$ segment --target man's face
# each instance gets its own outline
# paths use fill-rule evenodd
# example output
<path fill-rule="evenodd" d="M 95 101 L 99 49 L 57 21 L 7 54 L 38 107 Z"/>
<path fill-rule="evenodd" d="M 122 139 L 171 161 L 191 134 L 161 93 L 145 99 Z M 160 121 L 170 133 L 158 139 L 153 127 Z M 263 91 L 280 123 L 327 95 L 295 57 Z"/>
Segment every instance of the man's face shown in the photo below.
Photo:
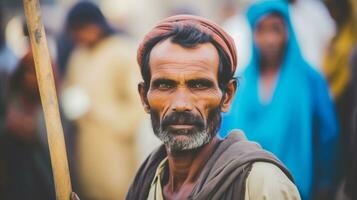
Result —
<path fill-rule="evenodd" d="M 140 93 L 147 112 L 150 112 L 154 131 L 157 136 L 161 139 L 171 152 L 177 152 L 199 148 L 210 141 L 215 135 L 219 127 L 221 119 L 220 111 L 228 111 L 228 106 L 222 100 L 223 94 L 218 84 L 218 76 L 219 56 L 215 47 L 210 43 L 201 44 L 193 48 L 185 48 L 173 43 L 168 39 L 158 44 L 151 51 L 149 64 L 151 73 L 151 79 L 149 88 L 146 95 L 142 87 Z"/>
<path fill-rule="evenodd" d="M 271 14 L 264 17 L 257 23 L 256 28 L 254 32 L 254 36 L 255 42 L 263 60 L 269 60 L 267 61 L 273 60 L 280 59 L 283 53 L 285 45 L 287 38 L 287 34 L 285 24 L 282 18 L 278 15 L 273 15 Z"/>

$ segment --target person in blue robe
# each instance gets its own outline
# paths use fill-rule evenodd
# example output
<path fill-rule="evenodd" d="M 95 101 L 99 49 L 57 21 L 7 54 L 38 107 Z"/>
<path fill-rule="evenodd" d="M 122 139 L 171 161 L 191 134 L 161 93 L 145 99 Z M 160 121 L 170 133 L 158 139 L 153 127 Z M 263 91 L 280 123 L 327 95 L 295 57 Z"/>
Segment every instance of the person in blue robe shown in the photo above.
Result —
<path fill-rule="evenodd" d="M 251 61 L 243 73 L 237 75 L 239 82 L 238 91 L 230 111 L 224 115 L 220 133 L 221 138 L 225 137 L 233 129 L 242 129 L 250 140 L 258 142 L 264 148 L 274 153 L 288 168 L 292 173 L 301 195 L 303 199 L 313 199 L 313 192 L 327 194 L 333 187 L 338 139 L 338 126 L 334 106 L 328 91 L 328 87 L 323 77 L 306 62 L 301 53 L 292 27 L 286 2 L 277 0 L 259 1 L 249 7 L 246 14 L 252 30 L 254 40 Z"/>

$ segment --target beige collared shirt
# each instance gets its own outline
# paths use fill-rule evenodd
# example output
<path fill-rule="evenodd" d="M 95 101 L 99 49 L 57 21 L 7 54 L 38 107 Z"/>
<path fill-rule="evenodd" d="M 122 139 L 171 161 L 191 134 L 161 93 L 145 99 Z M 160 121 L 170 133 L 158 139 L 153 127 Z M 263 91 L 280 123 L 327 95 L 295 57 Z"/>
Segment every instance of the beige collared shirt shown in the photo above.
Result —
<path fill-rule="evenodd" d="M 270 163 L 264 162 L 255 162 L 252 167 L 251 171 L 248 176 L 246 182 L 245 200 L 300 200 L 300 196 L 296 187 L 282 171 L 276 166 Z M 161 179 L 161 175 L 167 161 L 166 157 L 159 165 L 156 171 L 154 178 L 152 182 L 147 200 L 164 200 L 162 190 Z"/>

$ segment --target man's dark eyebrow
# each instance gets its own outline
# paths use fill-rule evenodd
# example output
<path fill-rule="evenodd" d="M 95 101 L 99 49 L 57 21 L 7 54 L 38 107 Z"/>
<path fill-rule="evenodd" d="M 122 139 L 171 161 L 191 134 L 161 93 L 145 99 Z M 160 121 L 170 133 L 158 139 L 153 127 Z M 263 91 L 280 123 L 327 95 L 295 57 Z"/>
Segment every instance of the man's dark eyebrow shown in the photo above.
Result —
<path fill-rule="evenodd" d="M 211 79 L 203 78 L 199 78 L 197 79 L 192 79 L 187 81 L 186 80 L 187 84 L 199 83 L 203 84 L 208 87 L 210 87 L 214 85 L 214 83 Z"/>
<path fill-rule="evenodd" d="M 162 83 L 169 84 L 176 84 L 176 81 L 170 79 L 164 78 L 157 78 L 159 79 L 154 79 L 152 82 L 152 84 L 154 87 L 159 85 L 160 84 L 164 84 Z"/>

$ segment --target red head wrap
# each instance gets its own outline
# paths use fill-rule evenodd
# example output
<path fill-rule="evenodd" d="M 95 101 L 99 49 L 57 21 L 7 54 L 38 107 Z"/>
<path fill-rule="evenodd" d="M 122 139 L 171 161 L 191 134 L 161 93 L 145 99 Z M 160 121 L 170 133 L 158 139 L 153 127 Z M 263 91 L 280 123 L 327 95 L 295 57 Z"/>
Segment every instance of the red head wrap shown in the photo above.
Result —
<path fill-rule="evenodd" d="M 176 25 L 183 25 L 181 26 L 190 25 L 194 25 L 198 29 L 203 32 L 211 36 L 214 41 L 223 49 L 225 53 L 229 58 L 230 62 L 231 73 L 234 74 L 236 69 L 237 61 L 237 57 L 235 45 L 234 40 L 217 24 L 207 19 L 201 17 L 190 15 L 176 15 L 167 18 L 157 24 L 150 32 L 146 34 L 138 49 L 137 56 L 137 60 L 141 68 L 144 51 L 146 44 L 152 39 L 159 36 L 167 33 L 173 30 Z"/>

